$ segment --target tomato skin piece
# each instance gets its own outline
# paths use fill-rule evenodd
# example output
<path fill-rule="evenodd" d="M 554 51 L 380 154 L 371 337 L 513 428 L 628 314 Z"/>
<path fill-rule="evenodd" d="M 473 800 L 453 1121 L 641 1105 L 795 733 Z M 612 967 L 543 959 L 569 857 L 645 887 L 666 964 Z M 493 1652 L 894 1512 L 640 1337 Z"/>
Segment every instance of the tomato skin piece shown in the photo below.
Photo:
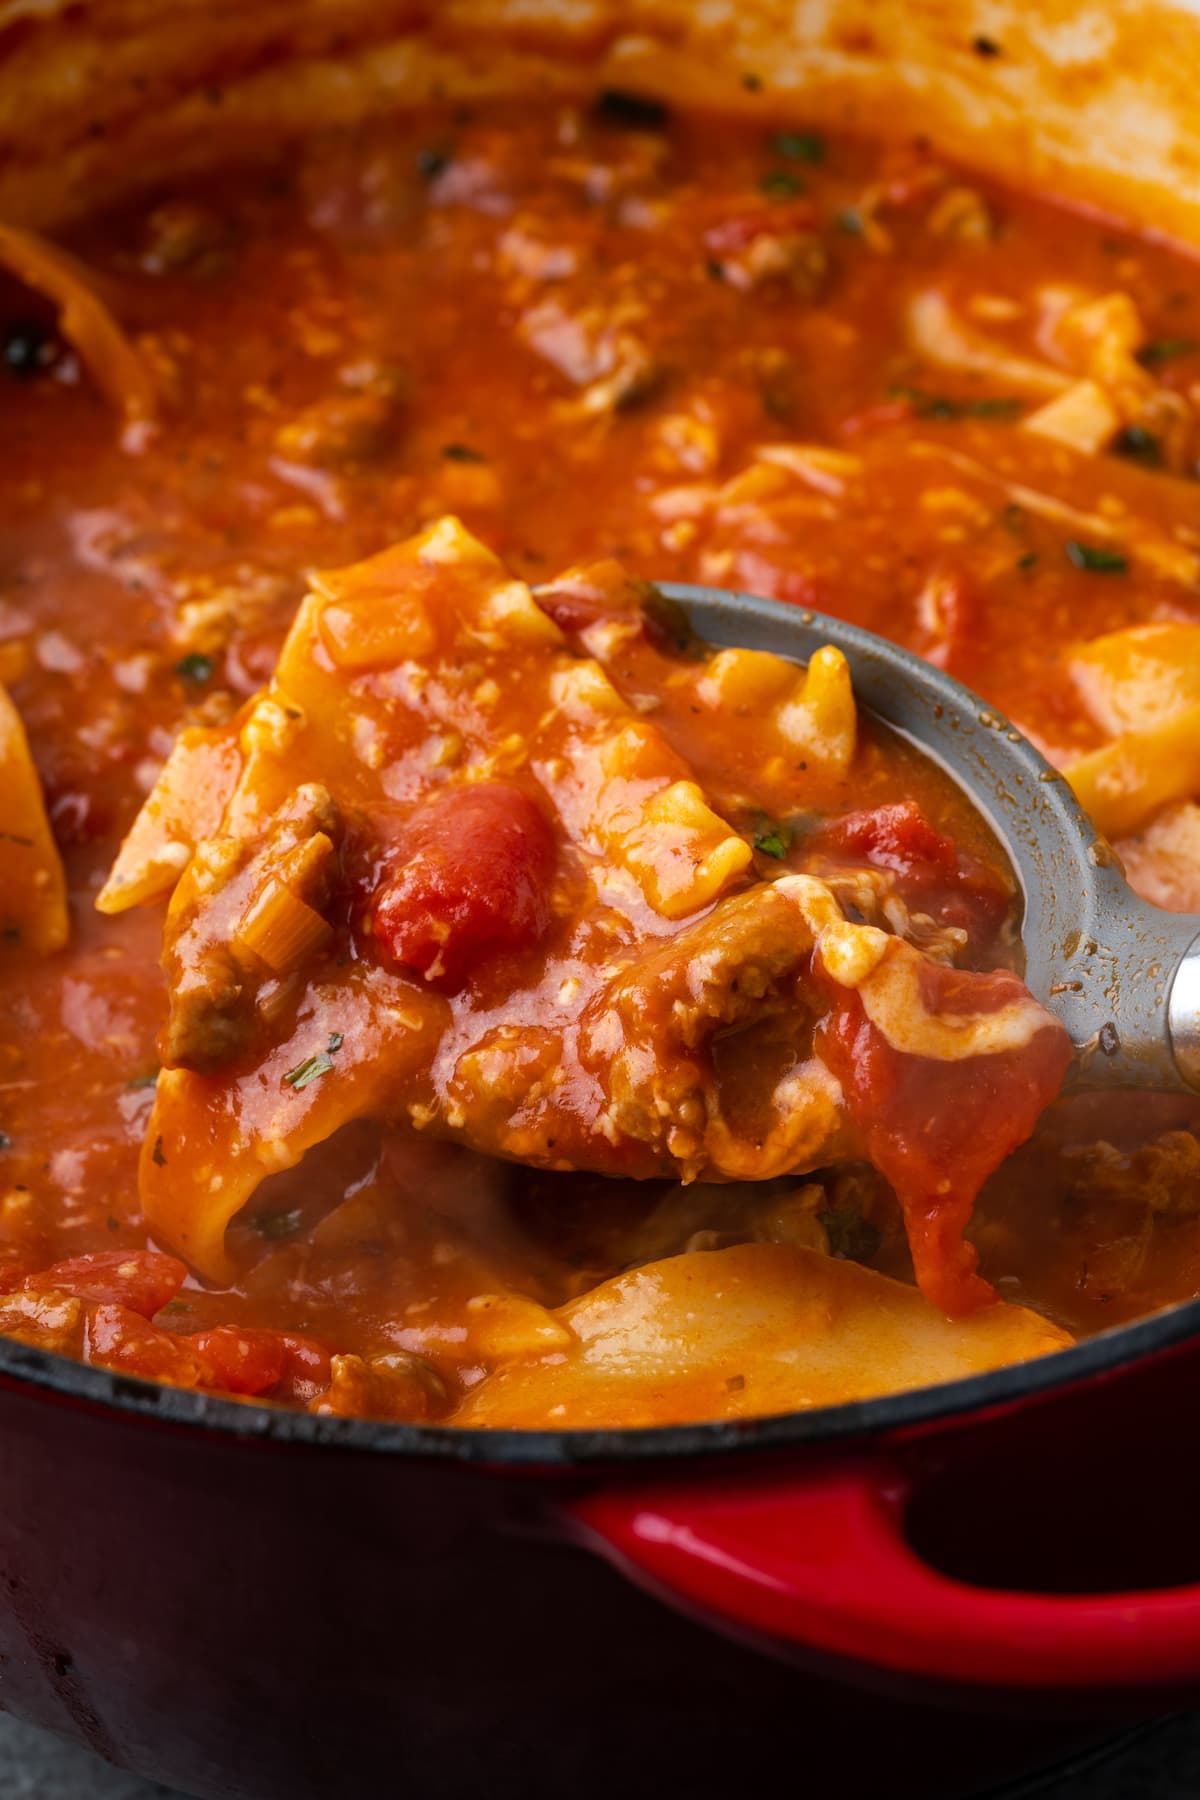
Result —
<path fill-rule="evenodd" d="M 456 993 L 479 963 L 498 953 L 531 948 L 542 937 L 550 920 L 550 889 L 556 862 L 553 830 L 538 805 L 522 788 L 502 780 L 452 785 L 424 803 L 408 820 L 390 854 L 374 899 L 372 924 L 376 940 L 391 962 L 419 973 L 433 988 Z"/>
<path fill-rule="evenodd" d="M 274 1332 L 282 1354 L 282 1371 L 272 1398 L 305 1408 L 329 1388 L 331 1379 L 331 1351 L 318 1341 L 296 1333 Z"/>
<path fill-rule="evenodd" d="M 941 924 L 965 929 L 973 946 L 984 946 L 994 938 L 1012 905 L 1012 894 L 998 873 L 960 851 L 953 840 L 937 832 L 915 802 L 907 800 L 842 816 L 813 835 L 811 845 L 833 856 L 850 858 L 893 874 L 902 899 L 931 913 Z"/>
<path fill-rule="evenodd" d="M 268 1395 L 303 1406 L 329 1386 L 330 1354 L 322 1345 L 301 1336 L 268 1329 L 223 1325 L 186 1335 L 163 1330 L 129 1308 L 116 1303 L 99 1303 L 88 1308 L 86 1348 L 89 1363 L 181 1387 L 209 1389 L 236 1396 Z"/>
<path fill-rule="evenodd" d="M 962 1236 L 982 1184 L 1007 1156 L 1030 1136 L 1043 1110 L 1056 1097 L 1072 1053 L 1066 1030 L 1050 1016 L 1023 1048 L 947 1062 L 898 1052 L 868 1018 L 859 994 L 834 987 L 825 980 L 836 1002 L 817 1033 L 819 1054 L 842 1085 L 849 1114 L 861 1135 L 868 1158 L 894 1187 L 903 1212 L 918 1285 L 926 1298 L 952 1316 L 995 1300 L 994 1289 L 976 1273 L 977 1252 Z M 978 973 L 923 961 L 918 974 L 923 1004 L 931 1015 L 980 1014 L 996 1011 L 1027 994 L 1019 978 L 1010 972 Z"/>
<path fill-rule="evenodd" d="M 196 1356 L 201 1368 L 203 1386 L 225 1392 L 242 1395 L 258 1395 L 276 1387 L 284 1375 L 285 1349 L 281 1334 L 268 1329 L 246 1328 L 226 1325 L 193 1334 L 183 1340 Z"/>
<path fill-rule="evenodd" d="M 88 1362 L 144 1378 L 190 1388 L 200 1384 L 203 1374 L 199 1361 L 185 1338 L 163 1331 L 126 1307 L 116 1303 L 102 1303 L 90 1309 L 86 1342 Z"/>
<path fill-rule="evenodd" d="M 818 212 L 812 201 L 798 196 L 785 202 L 764 202 L 761 196 L 748 197 L 745 207 L 728 215 L 709 227 L 703 234 L 704 247 L 716 256 L 737 254 L 746 250 L 761 236 L 777 237 L 814 231 L 818 223 Z"/>
<path fill-rule="evenodd" d="M 26 1277 L 22 1285 L 27 1290 L 64 1292 L 86 1302 L 114 1304 L 149 1320 L 178 1293 L 186 1277 L 185 1265 L 173 1256 L 147 1251 L 103 1251 L 67 1259 Z"/>

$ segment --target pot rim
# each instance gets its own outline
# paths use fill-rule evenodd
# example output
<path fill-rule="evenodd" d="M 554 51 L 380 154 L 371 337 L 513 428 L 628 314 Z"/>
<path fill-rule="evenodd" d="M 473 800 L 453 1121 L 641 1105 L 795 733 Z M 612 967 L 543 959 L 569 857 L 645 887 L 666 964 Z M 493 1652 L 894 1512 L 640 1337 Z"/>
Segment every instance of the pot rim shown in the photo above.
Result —
<path fill-rule="evenodd" d="M 1117 1372 L 1200 1337 L 1200 1298 L 1103 1332 L 1070 1347 L 953 1381 L 842 1404 L 741 1420 L 630 1428 L 535 1430 L 402 1424 L 365 1419 L 322 1416 L 165 1385 L 91 1365 L 11 1339 L 0 1338 L 0 1384 L 50 1398 L 230 1439 L 469 1465 L 499 1472 L 509 1469 L 563 1471 L 614 1464 L 707 1463 L 719 1458 L 863 1439 L 911 1428 L 958 1420 Z"/>

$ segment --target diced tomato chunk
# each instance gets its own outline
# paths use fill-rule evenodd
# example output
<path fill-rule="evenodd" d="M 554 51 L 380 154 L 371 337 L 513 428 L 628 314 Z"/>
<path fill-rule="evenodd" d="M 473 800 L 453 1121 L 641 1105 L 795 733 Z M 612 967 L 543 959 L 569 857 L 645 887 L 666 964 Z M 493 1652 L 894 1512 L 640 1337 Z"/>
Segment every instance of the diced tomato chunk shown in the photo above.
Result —
<path fill-rule="evenodd" d="M 741 545 L 734 549 L 728 584 L 748 593 L 815 610 L 835 610 L 836 600 L 828 578 L 801 547 L 780 544 L 761 549 L 751 545 Z"/>
<path fill-rule="evenodd" d="M 534 599 L 541 610 L 567 635 L 575 635 L 601 620 L 618 615 L 628 616 L 638 612 L 640 604 L 639 588 L 630 579 L 623 566 L 615 561 L 607 561 L 569 572 L 547 585 L 534 590 Z"/>
<path fill-rule="evenodd" d="M 903 1211 L 918 1284 L 928 1300 L 951 1314 L 966 1312 L 995 1298 L 992 1288 L 976 1273 L 977 1253 L 962 1237 L 981 1185 L 1009 1153 L 1028 1138 L 1042 1112 L 1058 1092 L 1072 1052 L 1066 1032 L 1052 1017 L 1020 1048 L 946 1061 L 898 1052 L 868 1017 L 859 994 L 835 987 L 835 1008 L 820 1027 L 820 1054 L 842 1086 L 850 1116 L 860 1132 L 868 1158 L 893 1185 Z M 1027 996 L 1022 982 L 1012 973 L 963 971 L 921 959 L 918 984 L 926 1012 L 938 1016 L 991 1013 Z"/>
<path fill-rule="evenodd" d="M 187 1339 L 162 1330 L 126 1307 L 115 1303 L 104 1303 L 94 1307 L 90 1314 L 87 1332 L 87 1354 L 89 1362 L 146 1378 L 186 1387 L 198 1386 L 203 1374 L 199 1361 Z"/>
<path fill-rule="evenodd" d="M 838 428 L 843 437 L 852 438 L 910 420 L 915 415 L 912 401 L 906 398 L 897 398 L 875 403 L 845 416 L 841 421 Z"/>
<path fill-rule="evenodd" d="M 185 1265 L 173 1256 L 147 1251 L 103 1251 L 67 1259 L 27 1277 L 22 1286 L 38 1291 L 59 1290 L 88 1302 L 113 1303 L 149 1320 L 177 1294 L 186 1277 Z"/>
<path fill-rule="evenodd" d="M 278 1332 L 274 1334 L 281 1350 L 282 1369 L 273 1398 L 299 1406 L 304 1407 L 328 1389 L 331 1379 L 331 1351 L 318 1341 L 299 1334 Z"/>
<path fill-rule="evenodd" d="M 0 1295 L 12 1293 L 19 1288 L 30 1284 L 30 1279 L 26 1274 L 29 1258 L 23 1257 L 19 1251 L 12 1247 L 0 1250 Z M 41 1277 L 37 1277 L 36 1285 L 42 1287 Z"/>
<path fill-rule="evenodd" d="M 499 953 L 532 947 L 544 934 L 550 919 L 550 891 L 556 859 L 552 829 L 537 804 L 522 788 L 502 780 L 454 785 L 423 804 L 407 823 L 391 853 L 374 902 L 372 929 L 387 957 L 421 975 L 433 986 L 455 992 L 480 962 Z"/>
<path fill-rule="evenodd" d="M 818 220 L 817 209 L 811 201 L 803 197 L 797 197 L 784 202 L 775 201 L 766 203 L 756 197 L 747 199 L 744 210 L 722 218 L 704 231 L 704 245 L 717 256 L 738 254 L 751 246 L 755 240 L 766 235 L 776 237 L 814 230 Z"/>
<path fill-rule="evenodd" d="M 911 906 L 927 912 L 942 924 L 964 929 L 974 947 L 989 943 L 1001 926 L 1012 901 L 1011 891 L 999 872 L 960 851 L 953 841 L 934 830 L 915 802 L 907 801 L 849 814 L 823 827 L 810 841 L 813 848 L 893 873 L 900 896 Z"/>
<path fill-rule="evenodd" d="M 190 1336 L 184 1340 L 199 1360 L 203 1385 L 238 1395 L 258 1395 L 276 1387 L 283 1377 L 285 1356 L 282 1334 L 270 1330 L 220 1326 Z"/>

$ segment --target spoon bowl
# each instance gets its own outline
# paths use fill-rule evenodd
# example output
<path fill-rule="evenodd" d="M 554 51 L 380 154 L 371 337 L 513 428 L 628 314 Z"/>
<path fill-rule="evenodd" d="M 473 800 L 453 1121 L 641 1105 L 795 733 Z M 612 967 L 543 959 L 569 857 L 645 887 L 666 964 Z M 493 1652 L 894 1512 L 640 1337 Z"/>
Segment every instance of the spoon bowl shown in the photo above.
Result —
<path fill-rule="evenodd" d="M 1167 912 L 1133 893 L 1115 853 L 1083 810 L 1066 780 L 1004 716 L 943 671 L 874 633 L 820 613 L 744 594 L 693 585 L 659 583 L 660 592 L 683 609 L 696 633 L 710 643 L 768 651 L 802 662 L 829 643 L 846 655 L 857 700 L 942 769 L 975 806 L 1003 848 L 1021 890 L 1025 981 L 1035 997 L 1062 1021 L 1076 1050 L 1066 1089 L 1131 1088 L 1200 1091 L 1200 917 Z"/>

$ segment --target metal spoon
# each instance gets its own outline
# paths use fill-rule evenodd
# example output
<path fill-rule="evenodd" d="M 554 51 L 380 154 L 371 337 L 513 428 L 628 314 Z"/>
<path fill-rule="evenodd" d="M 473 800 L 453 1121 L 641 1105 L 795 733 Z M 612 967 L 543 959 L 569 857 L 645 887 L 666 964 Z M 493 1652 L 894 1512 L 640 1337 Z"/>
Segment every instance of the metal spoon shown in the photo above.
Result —
<path fill-rule="evenodd" d="M 1066 1087 L 1200 1090 L 1200 916 L 1170 913 L 1139 898 L 1124 879 L 1117 858 L 1080 806 L 1067 782 L 1005 718 L 953 678 L 873 633 L 813 611 L 721 590 L 665 582 L 659 591 L 683 608 L 697 634 L 713 644 L 761 649 L 805 662 L 823 645 L 833 644 L 847 656 L 858 701 L 915 745 L 950 776 L 984 817 L 1009 858 L 1023 895 L 1024 978 L 1031 991 L 1065 1025 L 1076 1051 Z"/>

